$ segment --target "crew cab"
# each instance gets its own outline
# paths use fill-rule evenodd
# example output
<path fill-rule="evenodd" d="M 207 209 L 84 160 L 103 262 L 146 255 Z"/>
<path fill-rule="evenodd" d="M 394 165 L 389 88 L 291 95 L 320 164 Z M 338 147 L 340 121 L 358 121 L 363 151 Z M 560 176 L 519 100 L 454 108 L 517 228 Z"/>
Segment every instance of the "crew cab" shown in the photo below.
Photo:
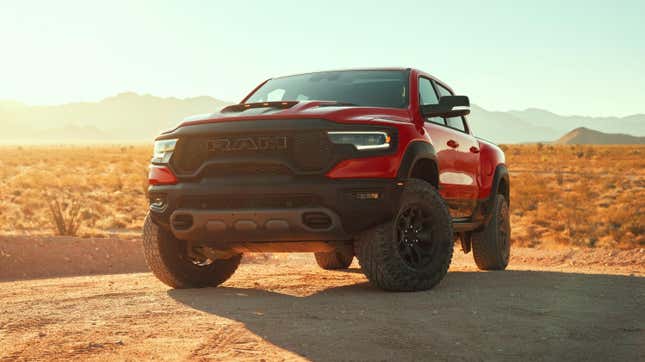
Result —
<path fill-rule="evenodd" d="M 156 137 L 149 175 L 149 211 L 144 224 L 144 246 L 147 263 L 158 279 L 174 288 L 217 286 L 229 278 L 236 270 L 244 253 L 263 252 L 312 252 L 322 269 L 347 269 L 355 256 L 370 282 L 382 289 L 396 291 L 430 290 L 445 277 L 452 257 L 454 241 L 459 240 L 463 251 L 473 250 L 476 265 L 482 269 L 505 269 L 510 257 L 509 179 L 502 150 L 490 142 L 476 138 L 468 124 L 469 98 L 455 94 L 446 83 L 420 70 L 408 68 L 385 68 L 317 72 L 274 78 L 262 82 L 238 104 L 228 106 L 215 113 L 187 118 L 173 129 Z"/>

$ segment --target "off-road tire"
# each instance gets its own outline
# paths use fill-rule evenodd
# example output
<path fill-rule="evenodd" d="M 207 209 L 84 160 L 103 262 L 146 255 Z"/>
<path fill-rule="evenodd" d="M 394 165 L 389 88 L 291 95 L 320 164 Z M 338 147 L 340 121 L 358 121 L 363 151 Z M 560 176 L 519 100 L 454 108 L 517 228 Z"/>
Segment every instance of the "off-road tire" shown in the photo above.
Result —
<path fill-rule="evenodd" d="M 351 264 L 353 260 L 354 254 L 353 248 L 348 247 L 346 248 L 339 248 L 334 251 L 330 252 L 318 252 L 314 253 L 315 258 L 317 263 L 322 269 L 329 270 L 340 269 L 344 269 L 348 268 Z"/>
<path fill-rule="evenodd" d="M 510 257 L 510 239 L 511 233 L 508 204 L 503 194 L 496 194 L 491 219 L 481 232 L 472 233 L 472 246 L 474 258 L 476 264 L 480 270 L 503 270 L 507 267 Z"/>
<path fill-rule="evenodd" d="M 405 184 L 401 197 L 398 212 L 393 221 L 380 225 L 362 234 L 355 243 L 355 252 L 361 267 L 371 284 L 388 291 L 416 291 L 432 289 L 445 277 L 451 261 L 454 241 L 450 214 L 444 201 L 432 185 L 424 181 L 416 179 L 408 179 Z M 404 211 L 412 205 L 423 205 L 429 216 L 432 251 L 429 255 L 429 261 L 418 268 L 414 268 L 409 265 L 399 251 L 400 247 L 396 224 Z"/>
<path fill-rule="evenodd" d="M 241 259 L 241 255 L 236 255 L 229 259 L 215 260 L 209 265 L 200 266 L 193 263 L 188 257 L 186 243 L 173 237 L 170 233 L 158 227 L 147 214 L 144 224 L 143 239 L 144 255 L 148 266 L 155 276 L 165 284 L 173 288 L 198 288 L 216 286 L 230 278 L 239 266 Z"/>

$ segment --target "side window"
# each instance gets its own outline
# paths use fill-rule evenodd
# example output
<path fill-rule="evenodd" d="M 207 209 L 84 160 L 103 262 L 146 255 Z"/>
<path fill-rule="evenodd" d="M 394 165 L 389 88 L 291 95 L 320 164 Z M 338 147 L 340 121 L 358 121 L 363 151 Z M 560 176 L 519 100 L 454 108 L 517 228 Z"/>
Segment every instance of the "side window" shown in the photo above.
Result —
<path fill-rule="evenodd" d="M 458 130 L 463 132 L 467 132 L 466 129 L 465 123 L 462 117 L 453 117 L 445 119 L 446 125 L 450 127 Z M 450 91 L 439 83 L 435 83 L 437 87 L 440 97 L 454 95 Z"/>
<path fill-rule="evenodd" d="M 438 98 L 430 80 L 426 78 L 419 78 L 419 101 L 421 105 L 438 104 Z"/>
<path fill-rule="evenodd" d="M 419 78 L 419 101 L 420 105 L 434 104 L 438 104 L 438 98 L 433 86 L 430 80 L 426 78 Z M 426 121 L 440 124 L 445 125 L 445 123 L 443 119 L 439 117 L 434 117 L 430 118 L 427 118 Z"/>
<path fill-rule="evenodd" d="M 445 96 L 449 96 L 453 95 L 449 90 L 440 84 L 439 83 L 435 83 L 437 87 L 438 92 L 440 97 Z"/>

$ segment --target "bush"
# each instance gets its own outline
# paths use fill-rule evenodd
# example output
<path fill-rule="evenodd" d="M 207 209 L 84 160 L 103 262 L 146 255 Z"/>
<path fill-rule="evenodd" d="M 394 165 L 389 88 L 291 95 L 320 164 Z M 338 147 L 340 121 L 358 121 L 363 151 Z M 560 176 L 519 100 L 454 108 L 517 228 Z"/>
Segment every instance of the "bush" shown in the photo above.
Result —
<path fill-rule="evenodd" d="M 81 203 L 75 199 L 59 201 L 59 198 L 47 196 L 48 203 L 52 224 L 53 224 L 58 235 L 69 236 L 75 236 L 81 224 L 81 218 L 79 218 L 81 207 Z"/>

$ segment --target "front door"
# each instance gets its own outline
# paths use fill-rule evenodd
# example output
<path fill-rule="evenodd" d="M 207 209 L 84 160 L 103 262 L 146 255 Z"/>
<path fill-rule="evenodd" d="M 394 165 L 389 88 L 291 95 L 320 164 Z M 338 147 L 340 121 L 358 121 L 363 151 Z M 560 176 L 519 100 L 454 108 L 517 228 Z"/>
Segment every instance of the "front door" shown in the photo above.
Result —
<path fill-rule="evenodd" d="M 437 153 L 439 172 L 439 192 L 446 201 L 450 209 L 451 216 L 454 218 L 471 216 L 476 206 L 479 188 L 477 176 L 479 172 L 479 148 L 477 140 L 471 135 L 465 121 L 461 116 L 447 119 L 436 117 L 425 119 L 425 127 L 431 139 Z M 450 92 L 438 83 L 433 86 L 432 82 L 426 78 L 419 78 L 420 104 L 437 104 L 439 96 L 449 94 L 442 94 L 442 91 Z"/>

